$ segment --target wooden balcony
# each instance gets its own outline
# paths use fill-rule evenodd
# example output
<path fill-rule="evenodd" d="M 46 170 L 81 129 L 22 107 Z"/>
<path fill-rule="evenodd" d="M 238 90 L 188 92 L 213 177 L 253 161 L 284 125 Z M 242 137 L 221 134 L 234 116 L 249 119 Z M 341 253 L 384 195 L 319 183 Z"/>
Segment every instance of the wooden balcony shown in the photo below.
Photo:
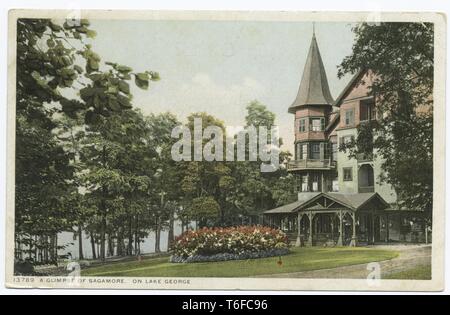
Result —
<path fill-rule="evenodd" d="M 307 170 L 331 170 L 336 168 L 336 161 L 332 161 L 329 159 L 307 159 L 305 160 L 297 160 L 289 161 L 288 164 L 288 171 Z"/>

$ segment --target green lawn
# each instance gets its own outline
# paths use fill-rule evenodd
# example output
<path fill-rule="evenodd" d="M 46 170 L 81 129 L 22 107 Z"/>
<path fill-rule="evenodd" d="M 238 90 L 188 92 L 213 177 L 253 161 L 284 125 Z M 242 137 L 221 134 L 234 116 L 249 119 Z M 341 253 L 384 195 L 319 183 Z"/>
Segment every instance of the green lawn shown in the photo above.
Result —
<path fill-rule="evenodd" d="M 118 263 L 113 263 L 97 267 L 93 267 L 82 271 L 82 276 L 96 276 L 165 277 L 246 277 L 270 274 L 296 272 L 330 268 L 349 265 L 373 262 L 391 259 L 398 256 L 398 252 L 387 250 L 364 248 L 351 248 L 347 247 L 329 248 L 310 247 L 308 248 L 293 248 L 290 254 L 282 257 L 282 265 L 277 264 L 279 258 L 275 257 L 259 259 L 219 262 L 196 263 L 182 264 L 168 262 L 168 257 L 162 257 L 145 259 L 141 261 L 137 261 Z"/>
<path fill-rule="evenodd" d="M 403 271 L 392 273 L 385 276 L 384 275 L 384 279 L 413 280 L 431 280 L 431 266 L 432 265 L 428 264 L 426 265 L 422 265 Z"/>

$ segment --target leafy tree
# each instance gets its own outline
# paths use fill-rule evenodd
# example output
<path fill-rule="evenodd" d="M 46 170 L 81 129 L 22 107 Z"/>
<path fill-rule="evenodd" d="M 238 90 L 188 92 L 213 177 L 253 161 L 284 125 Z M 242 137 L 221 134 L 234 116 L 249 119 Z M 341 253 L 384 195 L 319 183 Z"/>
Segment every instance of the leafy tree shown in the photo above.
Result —
<path fill-rule="evenodd" d="M 433 101 L 432 97 L 434 65 L 434 32 L 432 23 L 382 23 L 378 25 L 363 23 L 354 28 L 355 40 L 352 53 L 344 59 L 339 68 L 339 76 L 349 73 L 355 73 L 361 69 L 370 71 L 373 75 L 374 79 L 370 87 L 370 94 L 376 98 L 377 120 L 367 124 L 361 124 L 358 128 L 358 138 L 339 149 L 348 150 L 352 154 L 372 152 L 381 157 L 383 173 L 379 180 L 391 184 L 398 194 L 400 206 L 412 209 L 422 209 L 428 211 L 432 210 L 433 172 Z"/>
<path fill-rule="evenodd" d="M 80 160 L 80 151 L 85 133 L 82 126 L 83 121 L 81 113 L 77 113 L 71 118 L 63 114 L 56 122 L 57 126 L 55 130 L 59 142 L 63 148 L 68 154 L 70 159 L 69 165 L 72 167 L 73 175 L 68 183 L 71 187 L 71 199 L 70 208 L 73 215 L 71 221 L 77 229 L 74 233 L 78 239 L 79 255 L 79 259 L 84 259 L 83 248 L 83 227 L 87 217 L 90 213 L 88 209 L 84 206 L 83 201 L 84 197 L 80 190 L 82 186 L 78 176 L 83 170 L 83 166 Z"/>
<path fill-rule="evenodd" d="M 155 211 L 153 211 L 153 217 L 155 236 L 155 252 L 160 251 L 160 237 L 162 228 L 168 228 L 168 245 L 174 240 L 174 221 L 180 206 L 182 193 L 180 183 L 182 179 L 180 164 L 174 161 L 171 156 L 171 149 L 176 140 L 171 137 L 172 131 L 176 126 L 180 125 L 180 123 L 173 114 L 167 112 L 157 115 L 153 114 L 145 118 L 148 129 L 147 145 L 155 150 L 155 159 L 153 161 L 155 183 L 152 188 L 151 195 L 161 197 L 153 200 Z"/>
<path fill-rule="evenodd" d="M 139 244 L 138 230 L 134 226 L 139 224 L 139 219 L 145 211 L 144 198 L 152 181 L 146 172 L 147 161 L 155 154 L 145 143 L 146 127 L 142 114 L 132 110 L 125 110 L 118 114 L 113 114 L 107 117 L 102 116 L 97 124 L 88 127 L 84 145 L 80 155 L 85 166 L 85 172 L 83 176 L 83 181 L 87 191 L 87 196 L 92 199 L 97 210 L 97 214 L 100 220 L 100 259 L 106 259 L 106 234 L 110 236 L 112 232 L 106 233 L 111 222 L 120 218 L 120 222 L 127 227 L 127 232 L 120 230 L 128 236 L 128 244 L 127 253 L 131 255 L 133 246 L 133 240 L 137 240 L 135 245 Z M 119 237 L 122 242 L 122 233 Z"/>
<path fill-rule="evenodd" d="M 255 100 L 246 106 L 247 114 L 245 118 L 246 126 L 256 126 L 254 127 L 264 126 L 269 130 L 275 123 L 275 114 L 267 110 L 266 106 Z"/>
<path fill-rule="evenodd" d="M 295 190 L 295 177 L 291 174 L 284 174 L 278 178 L 274 181 L 274 185 L 272 187 L 272 197 L 274 200 L 275 206 L 280 206 L 294 202 L 298 199 Z"/>
<path fill-rule="evenodd" d="M 69 165 L 69 156 L 57 142 L 52 133 L 29 122 L 22 116 L 17 117 L 16 142 L 16 199 L 15 208 L 16 258 L 21 259 L 26 258 L 35 263 L 38 258 L 38 250 L 45 251 L 39 260 L 56 262 L 58 245 L 57 246 L 56 234 L 70 227 L 70 222 L 66 219 L 69 215 L 67 205 L 67 197 L 70 193 L 70 186 L 65 182 L 72 177 L 72 171 Z M 22 256 L 27 253 L 27 257 Z"/>
<path fill-rule="evenodd" d="M 95 36 L 95 32 L 89 28 L 89 21 L 82 19 L 75 24 L 65 23 L 61 25 L 49 19 L 20 19 L 17 23 L 16 141 L 16 257 L 22 259 L 24 250 L 28 253 L 29 259 L 37 260 L 39 248 L 44 248 L 43 261 L 57 261 L 57 250 L 62 247 L 57 243 L 57 233 L 71 229 L 73 225 L 80 224 L 81 216 L 73 216 L 70 211 L 77 205 L 80 198 L 74 177 L 76 170 L 75 164 L 77 152 L 71 150 L 68 139 L 58 139 L 58 127 L 61 132 L 61 122 L 69 117 L 75 120 L 82 118 L 86 124 L 92 126 L 114 113 L 129 109 L 131 105 L 131 96 L 128 82 L 134 79 L 135 84 L 142 89 L 147 89 L 150 80 L 159 80 L 158 74 L 151 71 L 136 73 L 129 67 L 108 62 L 103 64 L 87 40 Z M 96 174 L 113 180 L 113 173 Z"/>
<path fill-rule="evenodd" d="M 235 192 L 233 196 L 233 205 L 236 207 L 238 215 L 242 218 L 243 223 L 260 223 L 259 219 L 262 212 L 276 205 L 287 203 L 295 200 L 295 185 L 289 185 L 286 178 L 290 179 L 289 183 L 293 183 L 291 177 L 287 177 L 286 169 L 283 165 L 287 162 L 288 152 L 280 152 L 280 169 L 270 173 L 262 173 L 260 167 L 263 162 L 259 158 L 255 161 L 244 161 L 236 162 L 233 171 L 233 176 L 238 184 Z M 252 101 L 247 107 L 247 114 L 245 118 L 246 124 L 245 128 L 243 132 L 247 132 L 251 128 L 265 127 L 269 131 L 275 124 L 275 114 L 269 111 L 266 106 L 257 101 Z M 246 154 L 249 155 L 249 142 L 246 145 Z M 286 189 L 282 194 L 279 189 Z M 270 141 L 270 133 L 266 142 Z M 280 145 L 283 143 L 280 138 Z"/>
<path fill-rule="evenodd" d="M 224 161 L 202 161 L 183 162 L 183 178 L 181 182 L 181 188 L 184 194 L 185 213 L 186 219 L 195 220 L 202 226 L 211 225 L 224 220 L 225 216 L 225 210 L 226 196 L 227 192 L 230 187 L 231 177 L 231 170 Z M 191 131 L 191 135 L 194 136 L 194 120 L 197 118 L 202 120 L 202 133 L 208 126 L 218 126 L 222 131 L 224 136 L 226 132 L 223 122 L 212 116 L 205 113 L 194 113 L 189 116 L 187 126 Z M 224 146 L 225 136 L 220 140 Z M 202 143 L 204 145 L 208 140 L 204 139 Z"/>
<path fill-rule="evenodd" d="M 56 261 L 58 248 L 56 235 L 70 224 L 65 218 L 65 201 L 71 187 L 65 182 L 73 176 L 70 164 L 70 154 L 64 151 L 52 132 L 56 125 L 53 116 L 59 109 L 51 104 L 58 102 L 68 102 L 61 91 L 72 86 L 77 78 L 74 62 L 75 58 L 74 49 L 65 45 L 67 38 L 84 38 L 93 34 L 87 27 L 87 22 L 82 20 L 84 35 L 74 28 L 65 28 L 49 20 L 35 19 L 20 19 L 17 23 L 17 71 L 16 94 L 16 221 L 15 229 L 16 241 L 16 258 L 22 259 L 22 244 L 26 238 L 29 260 Z M 44 253 L 38 257 L 37 247 L 43 248 Z"/>
<path fill-rule="evenodd" d="M 188 216 L 193 220 L 200 222 L 201 225 L 205 225 L 205 222 L 209 220 L 215 220 L 220 214 L 220 206 L 218 202 L 211 196 L 204 196 L 202 197 L 196 197 L 192 199 L 190 206 L 188 210 Z"/>

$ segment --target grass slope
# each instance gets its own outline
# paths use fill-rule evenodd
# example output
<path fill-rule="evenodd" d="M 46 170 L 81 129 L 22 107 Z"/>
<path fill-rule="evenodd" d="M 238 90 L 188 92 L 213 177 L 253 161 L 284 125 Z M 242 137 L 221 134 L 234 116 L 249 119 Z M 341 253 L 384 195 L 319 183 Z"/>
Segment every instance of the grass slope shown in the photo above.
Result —
<path fill-rule="evenodd" d="M 182 264 L 168 263 L 168 257 L 149 258 L 141 261 L 136 261 L 120 263 L 114 263 L 97 267 L 93 267 L 82 271 L 82 276 L 105 276 L 110 277 L 115 276 L 128 277 L 247 277 L 280 273 L 298 272 L 305 271 L 330 268 L 386 260 L 394 258 L 398 256 L 398 252 L 387 250 L 364 248 L 356 248 L 344 247 L 328 248 L 311 247 L 307 248 L 293 248 L 290 255 L 282 256 L 282 265 L 277 264 L 278 257 L 258 259 L 233 261 Z"/>

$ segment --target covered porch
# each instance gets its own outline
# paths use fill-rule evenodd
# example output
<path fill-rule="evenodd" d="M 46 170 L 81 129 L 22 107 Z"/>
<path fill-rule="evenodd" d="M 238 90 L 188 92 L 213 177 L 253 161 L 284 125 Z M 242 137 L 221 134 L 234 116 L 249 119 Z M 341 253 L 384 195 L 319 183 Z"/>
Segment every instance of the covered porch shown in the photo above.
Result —
<path fill-rule="evenodd" d="M 314 193 L 294 203 L 264 212 L 264 224 L 284 230 L 291 240 L 298 246 L 352 246 L 394 242 L 393 236 L 398 234 L 398 213 L 389 209 L 389 204 L 376 193 L 341 194 L 335 193 Z M 393 217 L 396 221 L 392 222 Z"/>

